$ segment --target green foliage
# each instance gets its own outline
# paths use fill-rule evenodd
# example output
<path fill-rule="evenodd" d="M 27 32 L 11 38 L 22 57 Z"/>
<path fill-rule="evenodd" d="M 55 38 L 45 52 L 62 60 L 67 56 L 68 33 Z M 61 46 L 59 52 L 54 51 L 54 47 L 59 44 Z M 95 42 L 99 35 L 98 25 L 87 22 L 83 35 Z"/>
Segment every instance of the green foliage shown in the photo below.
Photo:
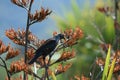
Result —
<path fill-rule="evenodd" d="M 57 79 L 54 73 L 52 71 L 52 78 L 53 80 L 57 80 Z"/>
<path fill-rule="evenodd" d="M 112 43 L 113 41 L 113 39 L 115 35 L 113 21 L 111 17 L 106 16 L 102 13 L 97 10 L 97 6 L 99 5 L 103 5 L 99 3 L 96 7 L 96 5 L 93 7 L 92 8 L 90 4 L 89 3 L 91 2 L 87 2 L 87 6 L 86 7 L 86 3 L 83 9 L 80 8 L 80 7 L 75 0 L 71 0 L 71 2 L 72 10 L 67 12 L 66 10 L 65 15 L 64 19 L 63 17 L 62 19 L 61 16 L 56 16 L 55 19 L 57 21 L 59 28 L 63 30 L 70 27 L 72 28 L 76 28 L 74 27 L 79 26 L 81 29 L 82 27 L 82 29 L 86 35 L 86 36 L 90 35 L 91 36 L 95 39 L 99 39 L 103 40 L 107 43 Z M 98 0 L 96 3 L 97 3 L 100 1 Z"/>
<path fill-rule="evenodd" d="M 83 7 L 79 5 L 78 4 L 76 0 L 71 0 L 71 10 L 64 10 L 64 16 L 66 17 L 62 17 L 59 15 L 55 16 L 54 18 L 60 29 L 61 30 L 65 30 L 67 28 L 72 28 L 79 27 L 83 30 L 84 34 L 84 40 L 83 38 L 77 46 L 74 46 L 77 51 L 77 56 L 78 54 L 77 58 L 76 56 L 77 62 L 73 62 L 74 66 L 70 69 L 66 75 L 72 76 L 79 73 L 81 74 L 85 73 L 84 74 L 88 75 L 91 66 L 90 66 L 94 61 L 96 57 L 101 56 L 105 56 L 101 54 L 100 53 L 101 48 L 100 50 L 99 44 L 103 43 L 103 42 L 111 44 L 113 43 L 113 40 L 115 36 L 114 25 L 112 18 L 107 16 L 106 15 L 102 13 L 97 10 L 100 7 L 102 7 L 106 4 L 104 3 L 108 3 L 108 5 L 111 5 L 111 2 L 108 0 L 107 1 L 101 0 L 94 0 L 96 1 L 94 5 L 93 4 L 91 5 L 89 1 L 86 1 L 86 3 L 82 3 L 85 5 Z M 64 77 L 66 76 L 64 75 L 63 75 Z"/>
<path fill-rule="evenodd" d="M 107 78 L 108 70 L 109 70 L 110 58 L 110 53 L 111 47 L 109 45 L 109 47 L 106 59 L 104 69 L 103 73 L 102 80 L 106 80 Z"/>
<path fill-rule="evenodd" d="M 106 21 L 106 25 L 105 30 L 106 30 L 103 34 L 106 36 L 104 37 L 106 42 L 109 43 L 112 43 L 115 35 L 114 28 L 114 22 L 112 18 L 110 17 L 106 17 L 105 20 Z M 107 41 L 108 41 L 109 42 L 107 42 Z"/>
<path fill-rule="evenodd" d="M 115 66 L 116 58 L 114 59 L 113 60 L 111 64 L 111 66 L 109 70 L 110 60 L 110 55 L 111 47 L 109 45 L 109 47 L 106 59 L 103 73 L 102 80 L 111 80 L 114 67 Z M 108 73 L 108 71 L 109 71 L 109 72 Z"/>
<path fill-rule="evenodd" d="M 0 72 L 2 72 L 2 74 L 0 74 L 1 80 L 5 80 L 6 74 L 5 69 L 4 68 L 0 68 Z"/>
<path fill-rule="evenodd" d="M 113 70 L 115 65 L 116 59 L 113 59 L 112 63 L 108 76 L 107 80 L 111 80 L 113 72 Z"/>

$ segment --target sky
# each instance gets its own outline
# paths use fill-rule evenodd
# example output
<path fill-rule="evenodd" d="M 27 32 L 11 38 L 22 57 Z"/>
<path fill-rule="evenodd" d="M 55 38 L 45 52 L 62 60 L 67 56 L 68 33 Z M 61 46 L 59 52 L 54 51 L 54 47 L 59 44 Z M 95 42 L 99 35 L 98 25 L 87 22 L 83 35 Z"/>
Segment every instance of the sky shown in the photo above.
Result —
<path fill-rule="evenodd" d="M 42 7 L 47 8 L 45 9 L 49 8 L 48 9 L 52 10 L 52 14 L 48 16 L 45 20 L 39 23 L 37 23 L 31 26 L 30 29 L 33 33 L 34 34 L 40 38 L 41 39 L 46 39 L 52 36 L 52 32 L 55 31 L 59 32 L 59 31 L 55 22 L 53 18 L 51 17 L 55 15 L 61 15 L 62 17 L 63 11 L 63 7 L 65 7 L 68 11 L 71 7 L 70 8 L 71 2 L 70 0 L 34 0 L 34 3 L 32 7 L 32 12 L 36 11 L 34 10 L 38 10 Z M 23 29 L 25 29 L 27 19 L 26 12 L 24 9 L 17 6 L 12 3 L 11 4 L 11 0 L 1 0 L 0 3 L 0 39 L 4 40 L 3 41 L 7 39 L 5 35 L 4 34 L 6 29 L 12 28 L 11 27 L 16 29 L 17 30 L 18 28 Z M 84 1 L 85 0 L 77 0 L 80 5 L 82 6 Z M 95 0 L 90 0 L 93 1 Z"/>
<path fill-rule="evenodd" d="M 27 19 L 26 12 L 24 9 L 17 6 L 13 4 L 12 4 L 10 0 L 1 0 L 0 5 L 0 39 L 4 39 L 3 40 L 5 39 L 5 35 L 4 34 L 5 30 L 10 28 L 12 27 L 16 29 L 18 29 L 19 26 L 22 30 L 23 27 L 25 29 Z M 31 26 L 30 30 L 34 33 L 33 34 L 37 35 L 40 38 L 46 38 L 51 36 L 53 31 L 58 31 L 58 30 L 55 23 L 53 19 L 51 19 L 51 16 L 62 12 L 60 10 L 60 6 L 66 4 L 64 3 L 68 4 L 67 0 L 63 0 L 59 1 L 59 4 L 57 0 L 34 0 L 34 3 L 32 8 L 32 12 L 33 12 L 38 9 L 38 11 L 41 7 L 48 8 L 51 10 L 52 10 L 52 14 L 45 19 L 45 20 L 40 23 L 37 23 Z"/>

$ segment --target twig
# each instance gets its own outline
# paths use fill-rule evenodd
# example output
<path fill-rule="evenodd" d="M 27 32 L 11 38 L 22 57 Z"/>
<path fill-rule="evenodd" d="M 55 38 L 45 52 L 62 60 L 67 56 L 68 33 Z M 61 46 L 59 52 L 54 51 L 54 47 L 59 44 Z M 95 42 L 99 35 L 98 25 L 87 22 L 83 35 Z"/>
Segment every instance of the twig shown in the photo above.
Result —
<path fill-rule="evenodd" d="M 30 3 L 27 16 L 27 21 L 26 30 L 25 43 L 25 64 L 27 60 L 26 56 L 27 57 L 26 53 L 27 53 L 28 42 L 28 38 L 29 26 L 30 28 L 29 23 L 30 23 L 29 16 L 30 11 L 31 13 L 32 0 L 30 2 Z"/>
<path fill-rule="evenodd" d="M 47 80 L 49 80 L 48 69 L 48 64 L 46 64 L 45 59 L 44 57 L 44 61 L 45 69 L 45 80 L 47 76 Z"/>
<path fill-rule="evenodd" d="M 29 15 L 31 11 L 32 4 L 32 0 L 30 2 L 30 4 L 28 8 L 27 19 L 26 29 L 25 42 L 25 63 L 27 63 L 27 55 L 26 55 L 28 47 L 28 34 L 30 25 L 29 24 L 30 22 Z M 26 80 L 26 73 L 24 71 L 24 80 Z"/>
<path fill-rule="evenodd" d="M 114 0 L 115 2 L 115 6 L 114 4 L 115 7 L 114 12 L 115 10 L 114 14 L 115 12 L 115 17 L 114 21 L 115 27 L 114 26 L 115 30 L 115 48 L 116 50 L 120 49 L 120 35 L 119 37 L 120 33 L 120 24 L 119 26 L 117 18 L 118 16 L 117 12 L 118 10 L 118 0 Z"/>
<path fill-rule="evenodd" d="M 29 25 L 31 25 L 38 22 L 40 22 L 44 19 L 40 20 L 39 19 L 31 21 Z M 51 10 L 47 15 L 51 14 L 52 12 Z"/>
<path fill-rule="evenodd" d="M 94 76 L 96 68 L 96 63 L 93 67 L 91 80 L 94 80 Z"/>
<path fill-rule="evenodd" d="M 103 71 L 100 71 L 96 77 L 95 80 L 99 80 Z"/>
<path fill-rule="evenodd" d="M 21 4 L 19 5 L 22 9 L 23 8 L 27 11 L 29 10 L 26 8 L 27 7 Z M 18 0 L 19 2 L 20 3 L 21 3 L 20 0 Z"/>
<path fill-rule="evenodd" d="M 31 25 L 39 21 L 37 20 L 33 21 L 28 25 Z"/>
<path fill-rule="evenodd" d="M 115 2 L 115 6 L 114 4 L 115 8 L 115 21 L 117 21 L 117 16 L 118 4 L 118 0 L 114 0 Z"/>
<path fill-rule="evenodd" d="M 7 74 L 8 80 L 10 80 L 10 74 L 5 61 L 0 57 L 0 58 L 4 64 L 5 65 L 0 65 L 5 68 Z"/>

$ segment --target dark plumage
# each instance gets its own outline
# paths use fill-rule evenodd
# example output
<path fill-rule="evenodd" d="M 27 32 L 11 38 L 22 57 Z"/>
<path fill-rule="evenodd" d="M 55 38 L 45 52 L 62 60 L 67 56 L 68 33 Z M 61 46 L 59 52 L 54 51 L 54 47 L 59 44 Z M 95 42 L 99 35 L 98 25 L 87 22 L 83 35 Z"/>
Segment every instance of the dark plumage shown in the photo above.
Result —
<path fill-rule="evenodd" d="M 54 37 L 49 39 L 45 41 L 45 43 L 38 48 L 35 53 L 35 57 L 34 55 L 33 59 L 31 59 L 31 61 L 27 64 L 32 64 L 39 58 L 37 57 L 43 56 L 43 58 L 44 58 L 52 52 L 56 47 L 59 41 L 59 40 L 64 39 L 64 35 L 63 34 L 59 34 L 55 36 Z"/>

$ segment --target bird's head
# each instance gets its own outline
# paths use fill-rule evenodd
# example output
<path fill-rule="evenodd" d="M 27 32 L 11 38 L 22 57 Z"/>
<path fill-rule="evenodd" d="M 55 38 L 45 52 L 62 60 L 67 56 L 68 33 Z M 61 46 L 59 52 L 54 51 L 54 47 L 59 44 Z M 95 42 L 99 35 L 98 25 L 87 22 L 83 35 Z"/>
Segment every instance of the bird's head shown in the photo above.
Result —
<path fill-rule="evenodd" d="M 62 41 L 60 40 L 65 39 L 65 35 L 63 34 L 57 34 L 55 37 L 56 41 L 60 41 L 58 40 Z"/>
<path fill-rule="evenodd" d="M 62 39 L 66 39 L 65 38 L 64 34 L 59 34 L 57 35 L 61 41 L 61 39 Z"/>
<path fill-rule="evenodd" d="M 63 38 L 65 41 L 65 35 L 63 34 L 59 34 L 57 35 L 59 38 L 60 43 L 64 43 L 62 41 Z"/>

